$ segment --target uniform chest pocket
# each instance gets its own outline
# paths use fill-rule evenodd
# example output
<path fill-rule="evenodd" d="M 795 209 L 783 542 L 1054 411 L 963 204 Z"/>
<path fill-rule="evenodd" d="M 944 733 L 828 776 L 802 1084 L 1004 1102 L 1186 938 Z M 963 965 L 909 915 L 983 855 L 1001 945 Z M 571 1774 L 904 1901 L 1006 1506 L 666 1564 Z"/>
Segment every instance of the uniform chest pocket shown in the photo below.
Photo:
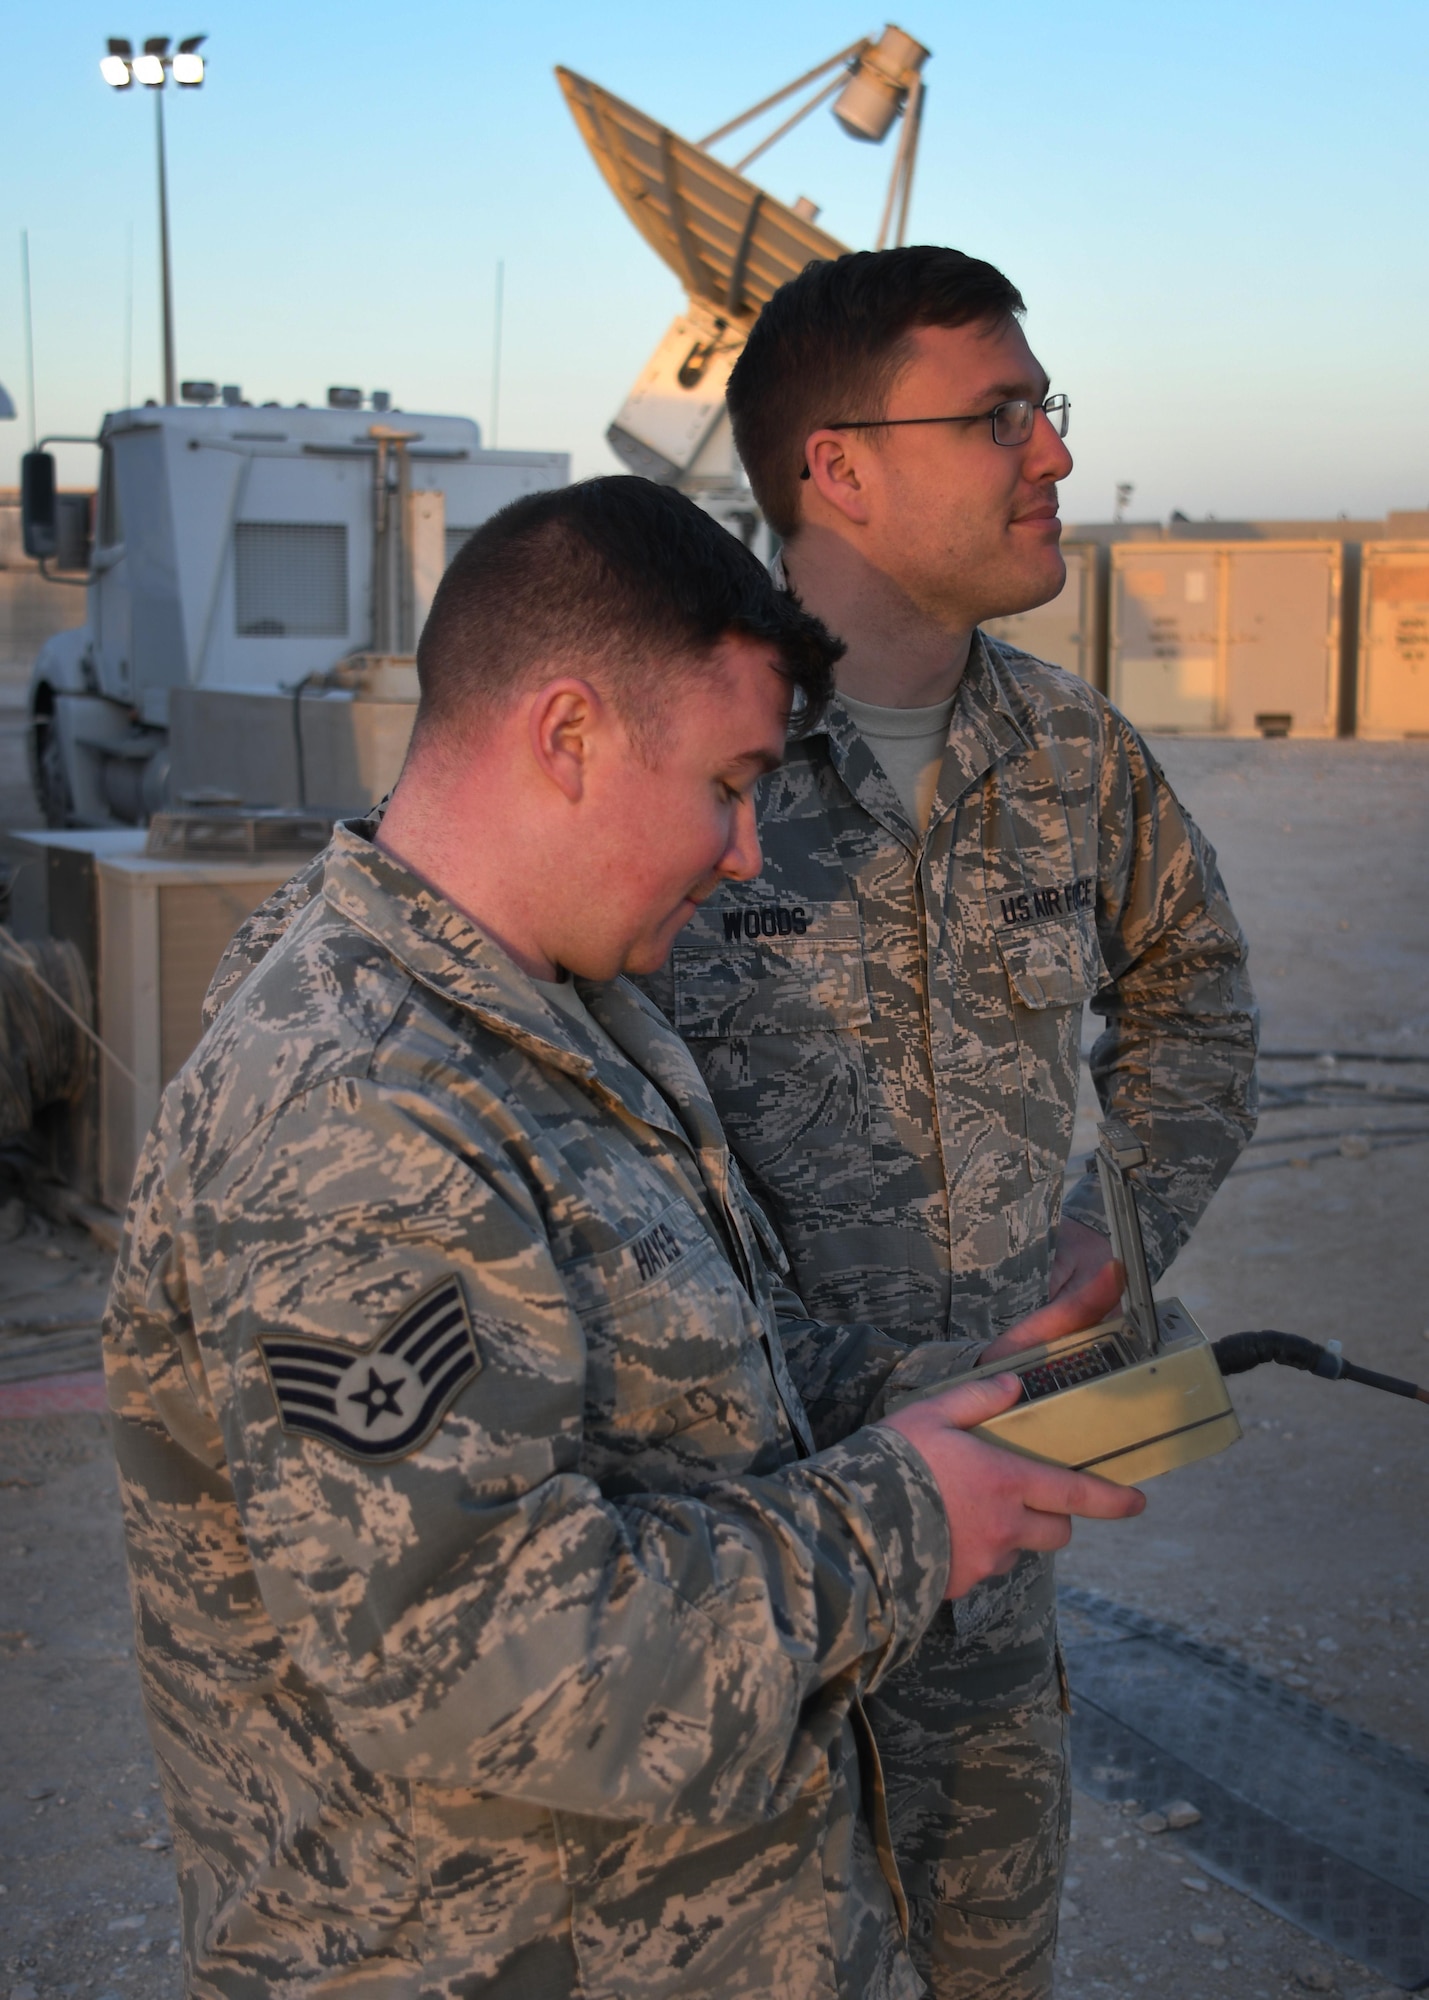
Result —
<path fill-rule="evenodd" d="M 1027 1165 L 1033 1183 L 1052 1207 L 1066 1165 L 1076 1108 L 1082 1006 L 1108 979 L 1089 910 L 1066 919 L 996 932 L 996 944 L 1008 984 L 1016 1033 Z"/>
<path fill-rule="evenodd" d="M 676 941 L 673 956 L 676 1028 L 688 1039 L 829 1032 L 868 1025 L 870 1016 L 859 911 L 854 901 L 800 903 L 787 901 L 734 905 L 701 911 Z"/>
<path fill-rule="evenodd" d="M 699 1064 L 732 1145 L 759 1199 L 791 1246 L 809 1226 L 820 1228 L 866 1212 L 872 1196 L 869 1090 L 861 1031 L 872 1023 L 861 920 L 857 902 L 751 901 L 705 908 L 676 941 L 673 957 L 675 1023 Z"/>
<path fill-rule="evenodd" d="M 1108 979 L 1091 918 L 1077 916 L 1065 921 L 996 932 L 996 943 L 1015 1003 L 1025 1009 L 1040 1010 L 1079 1007 Z"/>
<path fill-rule="evenodd" d="M 759 1313 L 699 1218 L 687 1204 L 677 1203 L 621 1245 L 564 1267 L 562 1276 L 586 1343 L 586 1469 L 607 1488 L 619 1488 L 628 1472 L 636 1487 L 654 1488 L 702 1473 L 749 1469 L 751 1460 L 780 1449 L 783 1424 L 762 1344 Z"/>

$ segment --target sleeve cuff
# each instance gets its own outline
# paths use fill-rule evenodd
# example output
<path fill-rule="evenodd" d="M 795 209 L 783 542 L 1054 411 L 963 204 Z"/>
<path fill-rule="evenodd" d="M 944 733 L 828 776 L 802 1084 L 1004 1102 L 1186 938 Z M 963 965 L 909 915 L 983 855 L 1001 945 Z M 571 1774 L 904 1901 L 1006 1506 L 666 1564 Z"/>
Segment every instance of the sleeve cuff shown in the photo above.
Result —
<path fill-rule="evenodd" d="M 887 1614 L 888 1636 L 863 1684 L 867 1688 L 876 1684 L 913 1649 L 944 1601 L 951 1564 L 951 1533 L 940 1491 L 924 1459 L 899 1432 L 885 1427 L 868 1427 L 804 1463 L 801 1472 L 822 1482 L 833 1481 L 867 1524 L 871 1545 L 866 1551 L 876 1564 Z"/>
<path fill-rule="evenodd" d="M 929 1341 L 906 1353 L 889 1373 L 870 1412 L 873 1421 L 949 1387 L 978 1366 L 986 1340 L 965 1337 L 946 1341 Z"/>

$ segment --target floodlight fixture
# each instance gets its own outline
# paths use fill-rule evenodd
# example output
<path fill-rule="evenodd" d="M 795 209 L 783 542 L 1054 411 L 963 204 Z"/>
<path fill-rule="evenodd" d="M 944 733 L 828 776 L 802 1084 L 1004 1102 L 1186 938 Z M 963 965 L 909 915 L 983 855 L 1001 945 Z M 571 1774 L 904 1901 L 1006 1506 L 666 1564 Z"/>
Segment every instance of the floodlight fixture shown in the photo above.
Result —
<path fill-rule="evenodd" d="M 172 288 L 163 97 L 168 73 L 179 87 L 192 89 L 203 85 L 206 65 L 198 50 L 207 37 L 201 33 L 181 40 L 175 53 L 171 54 L 169 36 L 151 36 L 144 41 L 142 53 L 136 56 L 128 38 L 108 37 L 107 52 L 100 62 L 101 77 L 112 89 L 123 90 L 137 82 L 154 92 L 159 205 L 164 386 L 164 402 L 170 406 L 177 401 L 173 327 Z"/>

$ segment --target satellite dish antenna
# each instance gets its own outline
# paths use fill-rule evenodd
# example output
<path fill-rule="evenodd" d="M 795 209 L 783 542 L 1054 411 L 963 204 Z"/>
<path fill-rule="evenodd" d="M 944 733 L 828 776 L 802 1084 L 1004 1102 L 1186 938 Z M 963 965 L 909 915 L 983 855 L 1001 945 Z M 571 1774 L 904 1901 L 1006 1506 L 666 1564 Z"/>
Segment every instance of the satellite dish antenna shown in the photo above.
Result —
<path fill-rule="evenodd" d="M 849 247 L 816 226 L 817 209 L 807 200 L 786 207 L 744 176 L 746 168 L 831 97 L 835 119 L 851 137 L 879 144 L 901 115 L 902 126 L 876 246 L 904 242 L 926 89 L 921 71 L 930 51 L 891 24 L 879 35 L 850 44 L 694 144 L 587 79 L 561 67 L 555 72 L 575 121 L 607 183 L 636 228 L 684 285 L 689 300 L 660 343 L 606 436 L 613 450 L 631 470 L 686 491 L 751 543 L 760 519 L 734 451 L 724 404 L 725 385 L 754 320 L 773 292 L 813 261 L 839 257 Z M 731 166 L 717 159 L 709 149 L 812 85 L 811 95 Z"/>
<path fill-rule="evenodd" d="M 590 81 L 558 68 L 557 75 L 575 120 L 607 183 L 638 231 L 681 281 L 690 297 L 748 327 L 770 295 L 811 261 L 844 255 L 846 246 L 712 156 L 703 145 L 694 145 Z"/>

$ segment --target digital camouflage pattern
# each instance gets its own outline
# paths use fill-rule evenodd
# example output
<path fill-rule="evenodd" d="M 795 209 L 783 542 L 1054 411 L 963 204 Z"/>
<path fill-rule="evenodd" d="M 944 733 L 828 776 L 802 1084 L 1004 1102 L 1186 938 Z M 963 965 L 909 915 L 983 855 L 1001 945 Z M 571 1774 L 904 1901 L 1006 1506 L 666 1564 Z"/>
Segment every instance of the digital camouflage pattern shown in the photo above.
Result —
<path fill-rule="evenodd" d="M 839 703 L 760 789 L 761 878 L 723 887 L 678 937 L 666 971 L 643 983 L 689 1041 L 750 1184 L 787 1246 L 795 1289 L 821 1320 L 873 1322 L 925 1348 L 930 1383 L 1046 1298 L 1050 1255 L 1060 1214 L 1106 1230 L 1094 1172 L 1061 1199 L 1075 1109 L 1083 1001 L 1106 1018 L 1090 1062 L 1101 1099 L 1148 1147 L 1139 1208 L 1154 1275 L 1169 1264 L 1255 1126 L 1256 1018 L 1242 939 L 1210 851 L 1136 731 L 1087 683 L 977 634 L 959 689 L 929 828 L 920 835 L 870 747 Z M 896 1851 L 913 1910 L 915 1953 L 939 2000 L 1035 2000 L 1049 1991 L 1068 1797 L 1051 1560 L 1030 1558 L 940 1613 L 915 1655 L 868 1702 L 887 1777 Z"/>
<path fill-rule="evenodd" d="M 680 937 L 667 972 L 643 983 L 690 1042 L 748 1178 L 776 1221 L 809 1308 L 839 1329 L 780 1318 L 819 1441 L 847 1433 L 888 1374 L 889 1351 L 864 1318 L 925 1346 L 899 1364 L 898 1382 L 932 1389 L 972 1362 L 985 1341 L 1043 1301 L 1059 1213 L 1104 1230 L 1099 1184 L 1090 1172 L 1061 1200 L 1075 1107 L 1082 1001 L 1107 1019 L 1091 1058 L 1099 1096 L 1149 1147 L 1139 1207 L 1153 1275 L 1167 1267 L 1254 1128 L 1256 1017 L 1242 938 L 1208 847 L 1137 732 L 1087 683 L 977 634 L 960 688 L 926 838 L 839 703 L 761 789 L 762 878 L 725 889 Z M 1025 1557 L 1015 1572 L 939 1612 L 917 1652 L 866 1704 L 881 1742 L 898 1863 L 912 1900 L 915 1953 L 939 2000 L 1039 2000 L 1049 1992 L 1069 1796 L 1051 1562 Z M 215 976 L 208 1005 L 221 1005 L 316 888 L 311 866 L 244 924 Z"/>
<path fill-rule="evenodd" d="M 937 1610 L 950 1562 L 947 1519 L 924 1463 L 896 1432 L 865 1429 L 808 1457 L 805 1419 L 776 1325 L 768 1226 L 747 1201 L 696 1067 L 660 1015 L 626 982 L 580 989 L 613 1048 L 548 1003 L 472 925 L 349 827 L 338 830 L 323 862 L 169 1091 L 139 1167 L 104 1333 L 143 1684 L 176 1840 L 188 1991 L 199 2000 L 378 1995 L 604 2000 L 909 2000 L 921 1990 L 903 1944 L 878 1776 L 860 1704 L 908 1653 Z M 817 1357 L 812 1403 L 825 1429 L 906 1351 L 867 1328 L 819 1329 L 787 1301 L 792 1364 Z"/>

